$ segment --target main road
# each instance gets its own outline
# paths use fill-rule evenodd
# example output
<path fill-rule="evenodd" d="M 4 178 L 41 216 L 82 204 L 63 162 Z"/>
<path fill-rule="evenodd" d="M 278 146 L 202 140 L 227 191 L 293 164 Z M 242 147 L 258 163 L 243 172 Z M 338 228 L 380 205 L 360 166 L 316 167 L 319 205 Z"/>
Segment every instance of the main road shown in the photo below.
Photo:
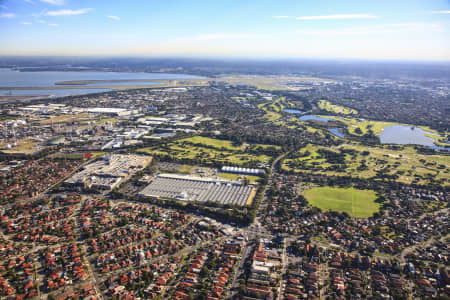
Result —
<path fill-rule="evenodd" d="M 267 195 L 266 195 L 268 187 L 272 185 L 272 177 L 277 164 L 283 158 L 291 152 L 287 152 L 277 157 L 272 163 L 269 172 L 269 176 L 268 181 L 264 188 L 263 192 L 263 197 L 261 202 L 258 208 L 255 219 L 250 225 L 243 229 L 243 233 L 246 238 L 249 242 L 244 242 L 239 263 L 233 278 L 227 297 L 227 299 L 233 299 L 236 295 L 236 290 L 238 287 L 238 278 L 243 274 L 244 270 L 244 263 L 247 258 L 251 253 L 252 249 L 256 244 L 257 240 L 255 239 L 262 237 L 272 239 L 273 237 L 267 230 L 264 226 L 262 226 L 260 221 L 263 216 L 263 212 L 267 204 Z M 286 249 L 284 245 L 283 254 L 283 262 L 285 261 L 286 253 Z M 283 272 L 284 274 L 285 265 L 283 264 Z"/>

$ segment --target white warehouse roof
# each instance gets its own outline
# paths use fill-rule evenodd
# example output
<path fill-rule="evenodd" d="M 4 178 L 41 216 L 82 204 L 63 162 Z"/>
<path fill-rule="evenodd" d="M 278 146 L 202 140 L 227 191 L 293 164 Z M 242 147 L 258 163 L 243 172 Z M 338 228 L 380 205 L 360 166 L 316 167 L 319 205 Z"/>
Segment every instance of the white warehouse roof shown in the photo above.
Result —
<path fill-rule="evenodd" d="M 244 168 L 228 166 L 223 166 L 221 169 L 222 172 L 236 173 L 245 174 L 263 174 L 265 170 L 261 169 L 256 169 Z"/>

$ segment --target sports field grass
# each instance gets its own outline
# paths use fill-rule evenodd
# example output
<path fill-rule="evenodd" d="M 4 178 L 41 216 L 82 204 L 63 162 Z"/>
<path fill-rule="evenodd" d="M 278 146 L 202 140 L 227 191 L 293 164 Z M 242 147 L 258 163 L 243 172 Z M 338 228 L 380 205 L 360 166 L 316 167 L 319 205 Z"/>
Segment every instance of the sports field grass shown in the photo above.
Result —
<path fill-rule="evenodd" d="M 354 217 L 359 218 L 366 218 L 372 216 L 374 213 L 379 211 L 380 204 L 375 202 L 377 197 L 375 192 L 370 190 L 361 190 L 350 188 L 317 187 L 311 189 L 305 190 L 303 194 L 311 206 L 317 207 L 323 210 L 328 211 L 345 212 Z"/>

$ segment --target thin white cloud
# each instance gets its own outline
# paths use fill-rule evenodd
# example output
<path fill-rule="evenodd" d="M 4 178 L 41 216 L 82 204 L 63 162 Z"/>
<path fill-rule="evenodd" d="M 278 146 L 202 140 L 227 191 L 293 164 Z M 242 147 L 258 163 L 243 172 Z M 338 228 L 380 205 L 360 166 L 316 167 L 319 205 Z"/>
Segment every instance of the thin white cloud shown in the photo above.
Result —
<path fill-rule="evenodd" d="M 59 25 L 60 24 L 50 23 L 47 25 L 53 27 L 58 27 Z"/>
<path fill-rule="evenodd" d="M 352 19 L 371 19 L 378 18 L 377 16 L 369 14 L 333 14 L 335 15 L 330 15 L 310 16 L 303 16 L 295 18 L 298 20 L 331 20 Z"/>
<path fill-rule="evenodd" d="M 65 9 L 53 11 L 49 11 L 44 15 L 49 16 L 63 16 L 80 15 L 85 14 L 91 11 L 93 9 L 91 8 L 86 8 L 82 9 L 74 10 L 69 9 Z"/>
<path fill-rule="evenodd" d="M 120 17 L 119 16 L 109 15 L 106 17 L 116 21 L 120 21 Z"/>
<path fill-rule="evenodd" d="M 30 25 L 33 23 L 29 22 L 20 22 L 21 25 Z"/>
<path fill-rule="evenodd" d="M 32 4 L 34 4 L 34 1 L 30 0 L 23 0 L 26 2 Z"/>
<path fill-rule="evenodd" d="M 220 40 L 239 39 L 243 39 L 252 38 L 256 37 L 256 35 L 242 34 L 228 34 L 220 33 L 217 33 L 213 34 L 204 34 L 194 37 L 194 40 L 199 40 L 197 41 L 206 40 Z"/>
<path fill-rule="evenodd" d="M 431 13 L 438 14 L 450 14 L 450 10 L 444 10 L 440 11 L 434 11 Z"/>
<path fill-rule="evenodd" d="M 414 22 L 412 23 L 386 24 L 382 25 L 365 27 L 355 27 L 339 28 L 325 29 L 313 30 L 305 29 L 297 30 L 296 33 L 302 35 L 325 36 L 348 36 L 365 35 L 376 34 L 399 33 L 403 33 L 434 32 L 438 32 L 442 31 L 442 26 L 436 23 Z"/>
<path fill-rule="evenodd" d="M 47 22 L 43 20 L 39 20 L 36 22 L 43 24 L 45 24 Z"/>
<path fill-rule="evenodd" d="M 272 16 L 272 18 L 279 19 L 285 18 L 289 18 L 289 16 L 281 15 L 277 16 Z"/>
<path fill-rule="evenodd" d="M 15 14 L 13 13 L 2 13 L 1 15 L 0 13 L 0 18 L 14 18 L 15 16 Z"/>
<path fill-rule="evenodd" d="M 302 30 L 297 30 L 296 33 L 300 35 L 323 36 L 346 36 L 365 35 L 377 33 L 382 33 L 395 32 L 392 30 L 388 30 L 370 29 L 348 28 L 343 28 L 341 29 L 335 29 L 313 30 L 308 30 L 300 29 Z"/>
<path fill-rule="evenodd" d="M 63 0 L 39 0 L 42 2 L 54 5 L 64 5 L 65 3 L 65 1 Z"/>

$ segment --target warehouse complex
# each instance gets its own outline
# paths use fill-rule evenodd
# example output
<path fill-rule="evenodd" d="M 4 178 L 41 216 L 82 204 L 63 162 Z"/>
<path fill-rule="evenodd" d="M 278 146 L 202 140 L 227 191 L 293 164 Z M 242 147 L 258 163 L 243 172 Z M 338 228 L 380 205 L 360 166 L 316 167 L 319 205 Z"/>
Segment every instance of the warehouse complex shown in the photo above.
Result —
<path fill-rule="evenodd" d="M 140 196 L 160 198 L 173 199 L 184 201 L 209 202 L 217 202 L 221 204 L 228 204 L 242 206 L 251 204 L 257 190 L 252 186 L 246 186 L 238 182 L 225 180 L 192 176 L 175 174 L 160 174 L 152 180 L 150 184 L 140 192 Z"/>
<path fill-rule="evenodd" d="M 146 167 L 152 161 L 152 157 L 140 155 L 126 155 L 114 154 L 105 156 L 103 159 L 96 161 L 84 167 L 83 170 L 72 176 L 72 177 L 65 181 L 65 185 L 69 186 L 86 188 L 90 188 L 102 190 L 111 190 L 118 185 L 123 182 L 125 178 L 132 175 Z"/>

